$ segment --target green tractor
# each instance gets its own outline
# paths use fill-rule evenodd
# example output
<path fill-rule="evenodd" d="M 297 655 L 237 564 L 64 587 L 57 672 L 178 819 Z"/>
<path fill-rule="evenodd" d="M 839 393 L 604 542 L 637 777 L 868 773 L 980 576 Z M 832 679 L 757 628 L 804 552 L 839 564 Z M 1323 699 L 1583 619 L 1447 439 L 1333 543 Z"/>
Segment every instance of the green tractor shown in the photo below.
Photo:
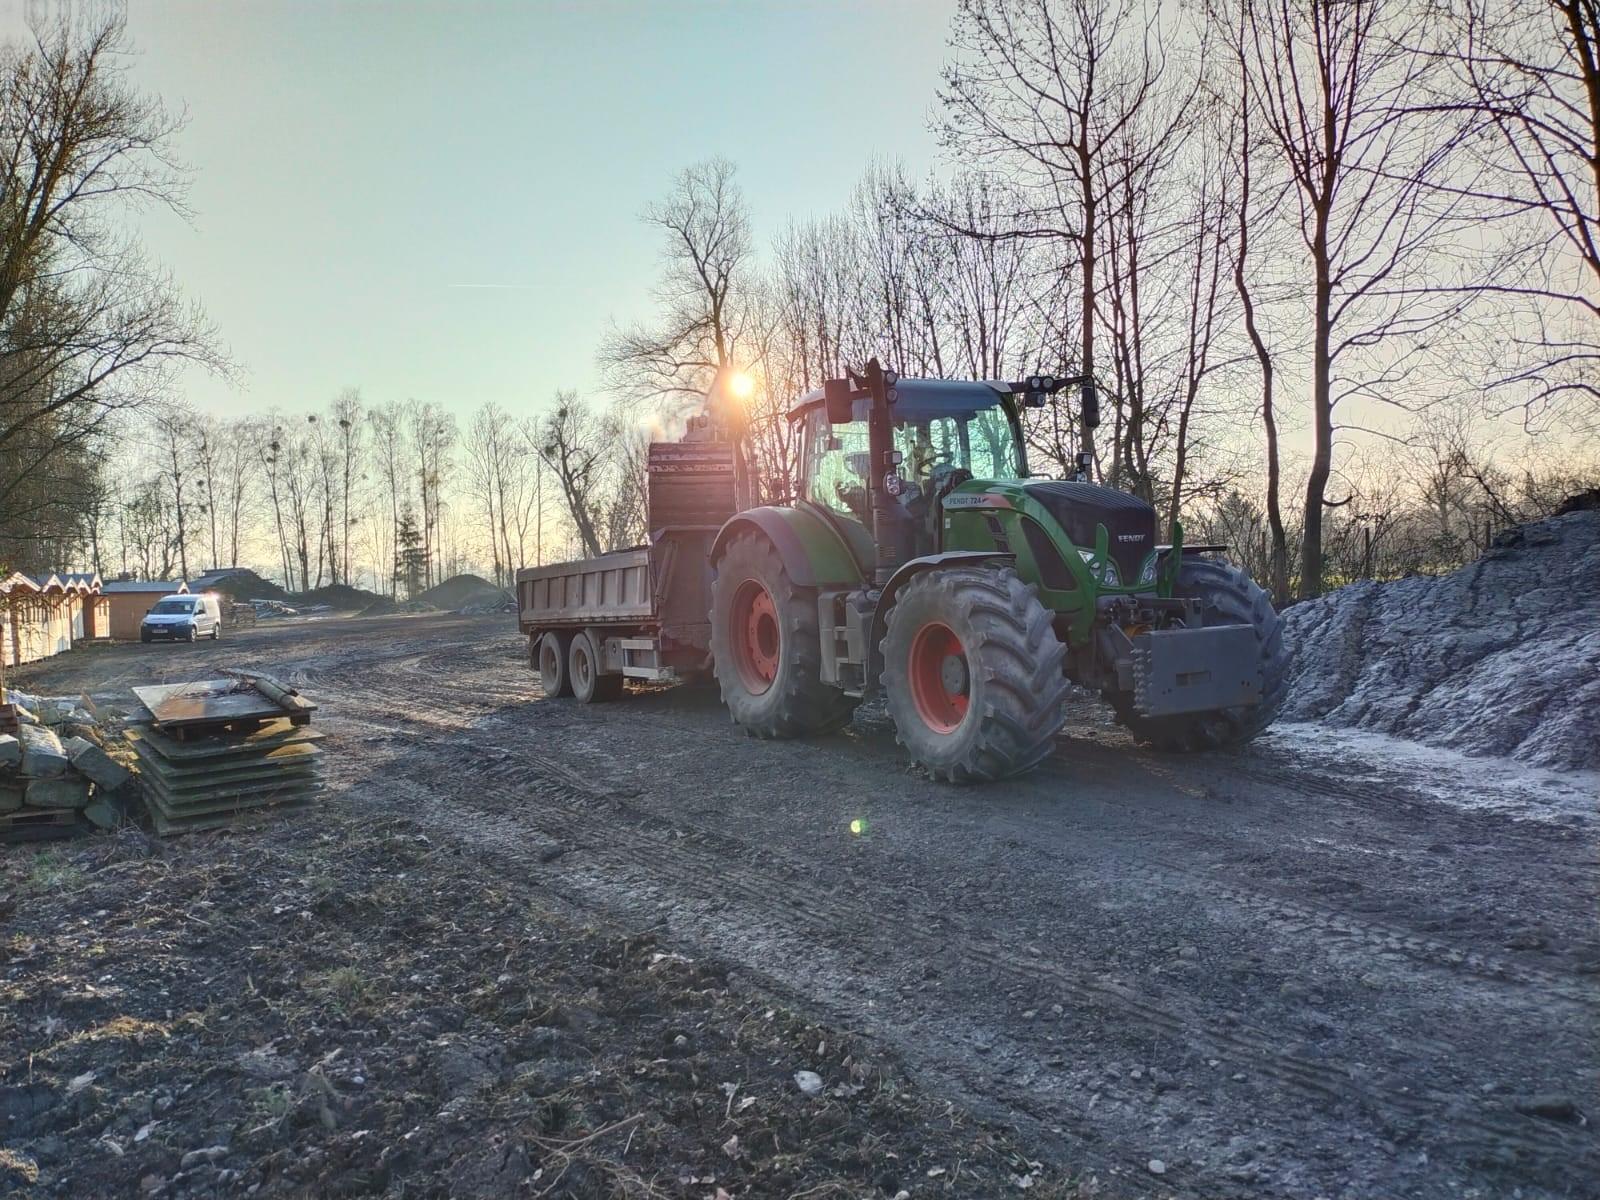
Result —
<path fill-rule="evenodd" d="M 874 362 L 801 398 L 791 412 L 803 444 L 800 495 L 793 505 L 749 508 L 724 523 L 711 545 L 710 639 L 716 677 L 732 718 L 756 737 L 800 737 L 840 729 L 864 699 L 883 694 L 904 749 L 936 778 L 961 783 L 1003 779 L 1033 768 L 1048 755 L 1063 723 L 1069 681 L 1101 694 L 1138 740 L 1169 750 L 1200 750 L 1244 743 L 1269 725 L 1284 694 L 1286 658 L 1280 618 L 1261 588 L 1209 546 L 1183 547 L 1181 525 L 1159 545 L 1155 510 L 1141 498 L 1087 482 L 1089 455 L 1079 455 L 1078 479 L 1058 482 L 1029 476 L 1020 420 L 1021 408 L 1049 405 L 1066 386 L 1081 386 L 1086 431 L 1099 420 L 1093 382 L 1036 376 L 1019 383 L 900 379 Z"/>

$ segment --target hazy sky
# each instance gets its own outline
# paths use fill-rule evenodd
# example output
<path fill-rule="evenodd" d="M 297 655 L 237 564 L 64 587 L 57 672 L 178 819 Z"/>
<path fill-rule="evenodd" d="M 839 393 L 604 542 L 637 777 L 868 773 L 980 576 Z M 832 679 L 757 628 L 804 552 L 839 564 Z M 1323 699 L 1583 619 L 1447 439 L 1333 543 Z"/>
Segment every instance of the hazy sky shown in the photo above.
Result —
<path fill-rule="evenodd" d="M 142 220 L 148 248 L 207 310 L 245 374 L 239 390 L 196 372 L 185 384 L 190 399 L 212 411 L 321 405 L 347 384 L 360 386 L 369 402 L 417 396 L 465 410 L 491 399 L 520 414 L 545 404 L 556 387 L 595 387 L 594 352 L 611 319 L 648 315 L 658 248 L 638 215 L 686 164 L 718 154 L 737 162 L 762 244 L 789 218 L 840 207 L 874 155 L 900 159 L 919 172 L 936 157 L 928 126 L 949 20 L 950 0 L 756 3 L 160 3 L 132 0 L 127 9 L 137 83 L 190 113 L 177 149 L 193 167 L 193 226 L 155 215 Z"/>

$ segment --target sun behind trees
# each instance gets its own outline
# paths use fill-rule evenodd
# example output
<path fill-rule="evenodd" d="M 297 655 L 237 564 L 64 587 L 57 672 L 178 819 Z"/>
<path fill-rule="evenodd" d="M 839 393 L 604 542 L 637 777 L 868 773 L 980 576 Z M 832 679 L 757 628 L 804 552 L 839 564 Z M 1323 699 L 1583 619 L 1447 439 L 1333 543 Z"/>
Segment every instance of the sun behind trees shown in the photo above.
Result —
<path fill-rule="evenodd" d="M 1363 576 L 1446 569 L 1474 556 L 1500 527 L 1541 514 L 1595 479 L 1600 407 L 1600 27 L 1595 0 L 1468 0 L 1439 15 L 1419 4 L 1300 0 L 1218 0 L 1182 8 L 1090 0 L 961 0 L 941 78 L 928 91 L 948 162 L 923 178 L 892 162 L 873 162 L 831 215 L 760 214 L 777 233 L 761 243 L 735 164 L 716 157 L 685 167 L 639 215 L 659 239 L 654 316 L 610 332 L 595 349 L 604 388 L 470 407 L 461 396 L 376 397 L 331 383 L 312 413 L 279 396 L 230 421 L 194 414 L 165 387 L 175 363 L 222 365 L 204 320 L 112 230 L 111 215 L 135 198 L 183 211 L 183 176 L 168 151 L 177 120 L 126 85 L 116 24 L 82 37 L 57 28 L 1 62 L 9 168 L 0 231 L 0 556 L 9 566 L 80 566 L 166 578 L 204 566 L 255 565 L 296 591 L 347 583 L 399 595 L 471 569 L 505 584 L 519 567 L 631 545 L 643 538 L 643 464 L 650 439 L 675 436 L 718 372 L 738 366 L 755 380 L 746 415 L 756 503 L 792 499 L 800 444 L 786 413 L 794 398 L 876 354 L 907 376 L 986 378 L 1093 372 L 1106 413 L 1095 441 L 1054 408 L 1027 411 L 1025 429 L 1036 471 L 1064 476 L 1087 444 L 1099 479 L 1145 498 L 1199 539 L 1221 541 L 1284 602 Z"/>

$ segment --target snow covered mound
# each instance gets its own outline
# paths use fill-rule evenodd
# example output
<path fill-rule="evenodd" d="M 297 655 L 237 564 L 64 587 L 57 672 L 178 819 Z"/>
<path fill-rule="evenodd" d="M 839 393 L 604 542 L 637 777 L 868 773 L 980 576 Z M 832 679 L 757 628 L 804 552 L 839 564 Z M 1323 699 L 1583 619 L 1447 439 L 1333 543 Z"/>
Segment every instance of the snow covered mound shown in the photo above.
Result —
<path fill-rule="evenodd" d="M 1289 696 L 1280 718 L 1370 730 L 1479 755 L 1504 756 L 1546 768 L 1600 769 L 1600 511 L 1578 511 L 1509 529 L 1481 559 L 1449 575 L 1353 584 L 1313 601 L 1293 606 L 1286 614 L 1286 638 L 1294 649 Z"/>

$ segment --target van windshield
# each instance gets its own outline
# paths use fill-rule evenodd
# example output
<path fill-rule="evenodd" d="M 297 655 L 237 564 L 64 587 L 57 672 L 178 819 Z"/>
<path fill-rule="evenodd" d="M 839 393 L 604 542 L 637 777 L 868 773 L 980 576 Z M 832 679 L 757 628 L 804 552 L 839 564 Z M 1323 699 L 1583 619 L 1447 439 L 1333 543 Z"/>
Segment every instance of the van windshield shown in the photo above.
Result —
<path fill-rule="evenodd" d="M 165 615 L 188 614 L 194 612 L 194 602 L 190 600 L 169 599 L 160 601 L 150 610 L 153 615 Z"/>

